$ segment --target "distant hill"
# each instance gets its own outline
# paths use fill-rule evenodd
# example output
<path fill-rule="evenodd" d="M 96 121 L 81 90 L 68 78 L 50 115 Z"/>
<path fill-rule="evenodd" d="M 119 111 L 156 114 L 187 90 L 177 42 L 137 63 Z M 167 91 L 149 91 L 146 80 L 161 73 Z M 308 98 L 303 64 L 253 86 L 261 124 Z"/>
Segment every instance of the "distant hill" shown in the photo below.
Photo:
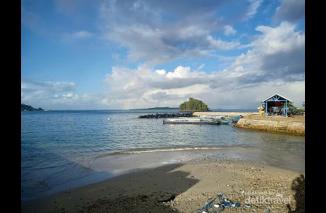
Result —
<path fill-rule="evenodd" d="M 29 105 L 23 104 L 21 104 L 21 111 L 45 111 L 41 108 L 35 108 Z"/>
<path fill-rule="evenodd" d="M 177 109 L 179 108 L 171 107 L 155 107 L 151 108 L 146 108 L 146 110 L 166 110 L 173 109 Z"/>
<path fill-rule="evenodd" d="M 179 108 L 173 107 L 153 107 L 151 108 L 145 108 L 131 109 L 128 110 L 175 110 Z"/>

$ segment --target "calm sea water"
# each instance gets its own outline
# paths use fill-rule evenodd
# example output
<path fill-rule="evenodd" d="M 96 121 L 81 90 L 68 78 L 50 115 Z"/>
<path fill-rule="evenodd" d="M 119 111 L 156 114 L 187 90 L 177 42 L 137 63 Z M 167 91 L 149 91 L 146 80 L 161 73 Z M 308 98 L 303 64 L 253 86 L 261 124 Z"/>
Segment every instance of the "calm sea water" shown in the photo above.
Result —
<path fill-rule="evenodd" d="M 305 148 L 305 138 L 280 134 L 275 134 L 238 129 L 228 125 L 162 125 L 162 119 L 137 119 L 139 115 L 156 112 L 143 110 L 125 111 L 57 111 L 35 112 L 22 112 L 21 140 L 22 162 L 22 200 L 30 200 L 61 191 L 105 179 L 134 169 L 160 165 L 166 163 L 180 162 L 195 158 L 209 157 L 214 158 L 251 160 L 288 169 L 304 172 Z"/>

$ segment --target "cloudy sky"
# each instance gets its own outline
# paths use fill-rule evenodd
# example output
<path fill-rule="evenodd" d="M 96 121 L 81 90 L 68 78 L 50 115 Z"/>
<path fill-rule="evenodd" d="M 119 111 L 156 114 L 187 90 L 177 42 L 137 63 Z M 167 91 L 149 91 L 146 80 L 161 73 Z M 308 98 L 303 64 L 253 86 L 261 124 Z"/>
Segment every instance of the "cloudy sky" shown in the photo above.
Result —
<path fill-rule="evenodd" d="M 190 97 L 199 98 L 208 104 L 210 108 L 256 108 L 260 101 L 276 93 L 286 96 L 299 106 L 304 102 L 305 90 L 305 2 L 301 0 L 184 0 L 168 1 L 146 0 L 22 0 L 22 47 L 21 52 L 22 68 L 21 98 L 23 103 L 47 109 L 123 109 L 163 106 L 175 107 Z"/>

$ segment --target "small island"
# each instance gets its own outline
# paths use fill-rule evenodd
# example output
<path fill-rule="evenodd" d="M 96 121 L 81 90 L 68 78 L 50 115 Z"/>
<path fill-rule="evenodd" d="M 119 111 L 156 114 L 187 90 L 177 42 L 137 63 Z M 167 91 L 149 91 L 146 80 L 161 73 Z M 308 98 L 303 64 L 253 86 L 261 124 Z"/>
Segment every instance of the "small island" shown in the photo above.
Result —
<path fill-rule="evenodd" d="M 23 104 L 21 104 L 21 111 L 45 111 L 41 108 L 35 108 L 29 105 Z"/>
<path fill-rule="evenodd" d="M 209 111 L 207 104 L 206 105 L 203 101 L 196 99 L 190 97 L 189 100 L 183 103 L 179 106 L 179 110 L 183 112 L 204 112 Z"/>

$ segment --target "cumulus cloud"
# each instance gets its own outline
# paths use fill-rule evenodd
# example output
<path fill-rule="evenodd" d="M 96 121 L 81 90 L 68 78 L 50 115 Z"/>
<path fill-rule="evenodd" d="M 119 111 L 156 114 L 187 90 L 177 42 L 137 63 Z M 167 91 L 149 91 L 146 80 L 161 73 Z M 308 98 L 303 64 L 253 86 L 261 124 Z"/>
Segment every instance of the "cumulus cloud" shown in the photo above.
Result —
<path fill-rule="evenodd" d="M 295 25 L 283 21 L 278 27 L 259 26 L 255 29 L 261 33 L 251 44 L 252 48 L 248 52 L 237 57 L 234 63 L 224 71 L 233 77 L 237 77 L 242 83 L 251 84 L 262 82 L 269 80 L 282 79 L 285 81 L 304 80 L 305 64 L 304 60 L 305 56 L 305 37 L 304 33 L 295 31 Z"/>
<path fill-rule="evenodd" d="M 261 0 L 233 1 L 237 6 L 236 15 L 232 13 L 225 13 L 230 0 L 215 1 L 207 0 L 195 1 L 183 0 L 177 1 L 172 4 L 168 1 L 148 0 L 111 1 L 106 0 L 101 3 L 100 14 L 101 20 L 100 25 L 103 38 L 117 43 L 127 50 L 129 59 L 142 62 L 135 69 L 122 66 L 114 66 L 111 71 L 106 77 L 105 82 L 108 87 L 107 93 L 93 95 L 76 93 L 76 85 L 72 82 L 34 82 L 24 80 L 22 84 L 22 101 L 37 107 L 52 108 L 57 105 L 63 108 L 91 108 L 102 106 L 106 106 L 110 108 L 137 108 L 159 106 L 176 106 L 189 97 L 201 98 L 213 108 L 255 108 L 261 100 L 275 93 L 281 93 L 299 104 L 304 100 L 305 56 L 305 33 L 297 30 L 294 21 L 304 17 L 304 0 L 297 5 L 292 0 L 283 0 L 274 17 L 280 21 L 279 25 L 274 27 L 262 25 L 256 27 L 257 35 L 251 38 L 249 44 L 243 44 L 229 36 L 238 33 L 233 27 L 235 20 L 243 18 L 247 20 L 255 16 L 262 2 Z M 183 58 L 190 59 L 204 56 L 221 55 L 228 50 L 231 56 L 227 55 L 224 60 L 230 60 L 227 67 L 222 70 L 211 70 L 207 72 L 202 71 L 204 64 L 195 69 L 183 64 L 172 69 L 156 69 L 161 63 Z M 82 39 L 89 38 L 94 35 L 85 29 L 67 34 L 69 38 Z M 24 10 L 22 15 L 28 17 L 30 26 L 37 26 L 43 20 Z M 63 10 L 70 11 L 70 3 L 66 5 L 62 2 L 58 1 Z M 245 47 L 249 49 L 237 56 L 232 55 L 240 49 Z M 243 2 L 248 3 L 242 8 Z M 224 34 L 223 39 L 218 36 Z M 222 18 L 218 16 L 224 14 Z"/>
<path fill-rule="evenodd" d="M 113 73 L 107 76 L 106 82 L 110 87 L 109 95 L 104 98 L 104 102 L 111 106 L 126 108 L 138 108 L 158 106 L 176 106 L 189 97 L 194 97 L 202 99 L 212 107 L 227 108 L 254 108 L 259 104 L 262 99 L 276 93 L 285 94 L 299 105 L 304 99 L 304 80 L 288 81 L 284 81 L 280 78 L 253 84 L 247 83 L 242 83 L 240 79 L 232 76 L 232 73 L 224 73 L 220 72 L 209 74 L 189 69 L 191 68 L 179 66 L 172 71 L 153 70 L 152 71 L 141 68 L 134 70 L 126 70 L 123 68 L 115 67 Z"/>
<path fill-rule="evenodd" d="M 284 0 L 280 3 L 282 4 L 276 9 L 276 12 L 274 16 L 277 20 L 285 21 L 294 22 L 300 19 L 304 18 L 305 14 L 305 0 Z"/>
<path fill-rule="evenodd" d="M 175 106 L 176 103 L 186 95 L 197 95 L 209 87 L 203 83 L 207 83 L 207 74 L 203 72 L 193 71 L 188 67 L 179 66 L 172 71 L 168 71 L 160 69 L 158 70 L 152 70 L 146 67 L 139 67 L 134 70 L 121 67 L 115 67 L 112 69 L 112 73 L 108 74 L 106 81 L 109 87 L 110 91 L 109 95 L 106 98 L 108 104 L 125 108 L 132 108 L 149 107 L 155 105 L 160 105 Z"/>
<path fill-rule="evenodd" d="M 101 12 L 103 33 L 105 38 L 118 43 L 122 46 L 127 48 L 129 59 L 136 60 L 142 60 L 152 64 L 160 63 L 184 57 L 188 57 L 206 56 L 218 51 L 224 50 L 225 51 L 242 47 L 238 41 L 222 40 L 216 36 L 220 32 L 224 33 L 225 20 L 231 19 L 231 17 L 223 17 L 224 19 L 217 17 L 218 11 L 230 1 L 193 1 L 191 2 L 183 0 L 171 3 L 165 1 L 145 0 L 141 1 L 133 0 L 129 1 L 105 1 L 101 7 Z M 253 15 L 253 10 L 258 8 L 252 8 L 256 3 L 251 3 L 249 15 Z M 235 30 L 228 27 L 227 34 L 234 34 Z M 244 11 L 248 8 L 244 7 Z"/>
<path fill-rule="evenodd" d="M 177 106 L 177 104 L 191 96 L 201 98 L 211 106 L 218 107 L 256 107 L 261 99 L 274 93 L 288 94 L 289 98 L 299 103 L 304 100 L 304 50 L 305 38 L 304 33 L 296 31 L 294 25 L 287 22 L 282 22 L 279 26 L 275 27 L 263 26 L 259 26 L 255 29 L 261 33 L 251 43 L 251 49 L 237 57 L 231 65 L 222 71 L 204 72 L 184 66 L 178 66 L 174 70 L 154 69 L 144 66 L 140 66 L 136 69 L 130 69 L 122 67 L 114 67 L 111 73 L 107 75 L 106 81 L 109 86 L 110 93 L 105 99 L 107 104 L 119 106 L 126 108 L 161 106 Z M 254 98 L 252 94 L 256 94 Z"/>
<path fill-rule="evenodd" d="M 275 27 L 261 25 L 255 28 L 259 34 L 251 41 L 249 50 L 236 57 L 232 63 L 223 70 L 213 70 L 209 72 L 202 71 L 200 66 L 196 69 L 186 66 L 178 66 L 171 70 L 154 68 L 145 64 L 140 65 L 136 68 L 129 68 L 121 66 L 115 66 L 105 79 L 108 90 L 106 94 L 79 94 L 76 90 L 76 84 L 72 82 L 38 82 L 23 80 L 22 85 L 22 102 L 33 106 L 51 109 L 59 107 L 63 109 L 90 108 L 138 108 L 158 106 L 177 106 L 183 101 L 190 97 L 200 98 L 209 104 L 213 108 L 255 108 L 263 98 L 278 93 L 286 95 L 296 103 L 301 104 L 304 99 L 304 82 L 305 64 L 304 60 L 305 40 L 304 32 L 297 31 L 295 25 L 288 22 L 283 22 Z M 215 42 L 215 38 L 205 38 Z M 227 45 L 222 43 L 215 45 Z"/>

